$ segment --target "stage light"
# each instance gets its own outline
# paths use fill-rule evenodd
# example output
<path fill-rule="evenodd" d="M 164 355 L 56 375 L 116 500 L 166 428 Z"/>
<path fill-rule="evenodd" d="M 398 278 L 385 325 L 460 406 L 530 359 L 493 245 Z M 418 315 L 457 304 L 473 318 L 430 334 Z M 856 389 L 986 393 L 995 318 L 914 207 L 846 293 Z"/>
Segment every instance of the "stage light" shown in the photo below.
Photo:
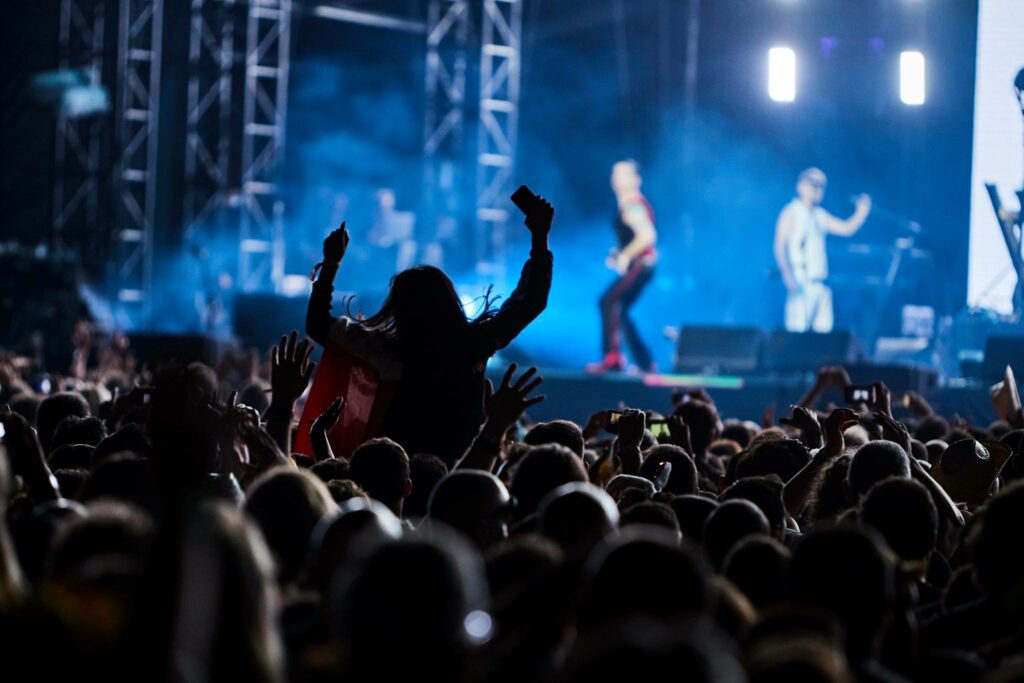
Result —
<path fill-rule="evenodd" d="M 796 93 L 796 55 L 792 49 L 785 47 L 774 47 L 769 50 L 768 69 L 768 92 L 771 99 L 777 102 L 794 102 Z"/>
<path fill-rule="evenodd" d="M 925 59 L 922 53 L 917 51 L 903 51 L 900 56 L 900 96 L 903 103 L 909 105 L 922 105 L 925 101 Z"/>

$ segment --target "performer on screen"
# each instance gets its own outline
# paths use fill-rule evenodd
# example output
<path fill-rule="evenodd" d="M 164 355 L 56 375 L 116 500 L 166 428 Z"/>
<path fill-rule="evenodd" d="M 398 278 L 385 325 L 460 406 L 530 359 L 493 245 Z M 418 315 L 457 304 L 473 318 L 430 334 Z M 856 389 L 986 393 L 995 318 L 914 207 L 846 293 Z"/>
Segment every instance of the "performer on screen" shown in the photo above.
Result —
<path fill-rule="evenodd" d="M 820 169 L 812 167 L 802 172 L 798 178 L 796 189 L 797 195 L 781 212 L 777 220 L 774 244 L 774 254 L 787 291 L 785 310 L 785 329 L 794 332 L 830 332 L 833 328 L 832 292 L 826 284 L 828 269 L 826 250 L 826 234 L 852 236 L 862 227 L 871 210 L 871 198 L 863 193 L 856 198 L 856 210 L 847 220 L 839 219 L 821 207 L 827 182 L 826 176 Z"/>
<path fill-rule="evenodd" d="M 614 163 L 611 178 L 611 186 L 617 200 L 617 207 L 613 223 L 619 246 L 610 251 L 606 264 L 619 275 L 600 298 L 603 361 L 586 366 L 589 372 L 623 371 L 626 367 L 622 349 L 623 337 L 635 364 L 641 372 L 656 372 L 652 356 L 628 314 L 629 309 L 637 300 L 653 276 L 656 259 L 655 243 L 657 239 L 653 209 L 640 191 L 642 180 L 637 163 L 631 159 Z"/>

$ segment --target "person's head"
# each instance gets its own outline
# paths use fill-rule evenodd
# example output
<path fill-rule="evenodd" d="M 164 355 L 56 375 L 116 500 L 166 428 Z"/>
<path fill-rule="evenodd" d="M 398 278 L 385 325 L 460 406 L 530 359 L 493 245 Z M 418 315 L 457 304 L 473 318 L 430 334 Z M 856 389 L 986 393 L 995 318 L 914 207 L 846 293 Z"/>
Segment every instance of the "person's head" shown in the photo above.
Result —
<path fill-rule="evenodd" d="M 1024 514 L 1024 482 L 1010 485 L 991 500 L 984 510 L 980 530 L 973 547 L 976 574 L 981 587 L 1000 604 L 1016 613 L 1024 612 L 1024 547 L 1020 542 L 1020 527 Z"/>
<path fill-rule="evenodd" d="M 687 543 L 680 544 L 676 535 L 661 529 L 648 527 L 635 527 L 612 537 L 596 548 L 584 567 L 586 586 L 584 600 L 579 612 L 579 622 L 582 632 L 632 616 L 640 615 L 661 619 L 701 615 L 709 605 L 709 573 L 698 553 Z"/>
<path fill-rule="evenodd" d="M 711 443 L 718 437 L 720 429 L 720 422 L 718 413 L 714 405 L 705 401 L 696 399 L 680 403 L 674 410 L 674 414 L 682 417 L 690 431 L 691 441 L 695 457 L 699 458 L 704 456 Z"/>
<path fill-rule="evenodd" d="M 554 420 L 549 422 L 544 422 L 534 425 L 523 438 L 523 442 L 532 446 L 538 446 L 548 444 L 558 444 L 564 446 L 577 455 L 582 458 L 585 450 L 585 443 L 580 427 L 575 423 L 565 420 Z"/>
<path fill-rule="evenodd" d="M 676 515 L 683 537 L 699 547 L 703 542 L 704 525 L 712 512 L 718 507 L 718 503 L 713 499 L 700 495 L 693 494 L 677 496 L 669 503 Z"/>
<path fill-rule="evenodd" d="M 445 462 L 436 456 L 423 453 L 419 453 L 410 458 L 410 471 L 411 491 L 403 504 L 403 516 L 412 519 L 421 518 L 427 514 L 427 505 L 431 494 L 439 482 L 447 476 L 449 471 Z"/>
<path fill-rule="evenodd" d="M 820 637 L 808 634 L 767 638 L 747 648 L 743 658 L 743 664 L 748 674 L 750 683 L 774 683 L 778 681 L 798 681 L 802 683 L 854 683 L 855 679 L 844 654 L 836 645 Z"/>
<path fill-rule="evenodd" d="M 89 405 L 85 398 L 75 392 L 62 392 L 46 397 L 39 405 L 36 417 L 36 427 L 41 445 L 45 453 L 49 453 L 51 449 L 51 441 L 58 426 L 65 418 L 72 416 L 83 418 L 89 416 Z"/>
<path fill-rule="evenodd" d="M 938 535 L 938 514 L 931 496 L 922 484 L 912 479 L 891 478 L 877 484 L 871 488 L 861 502 L 860 521 L 878 531 L 893 552 L 904 562 L 920 562 L 926 559 L 935 548 Z"/>
<path fill-rule="evenodd" d="M 588 555 L 603 538 L 616 532 L 619 520 L 619 512 L 614 501 L 605 490 L 586 482 L 571 482 L 558 487 L 543 498 L 538 507 L 539 522 L 538 527 L 541 534 L 558 544 L 569 559 L 578 560 Z"/>
<path fill-rule="evenodd" d="M 313 531 L 319 521 L 336 507 L 325 485 L 318 479 L 306 471 L 281 466 L 266 472 L 253 483 L 248 492 L 245 510 L 260 528 L 278 564 L 278 576 L 282 584 L 292 581 L 297 575 L 303 564 Z"/>
<path fill-rule="evenodd" d="M 398 518 L 382 503 L 366 498 L 351 498 L 340 503 L 336 512 L 325 515 L 317 524 L 311 536 L 304 575 L 305 584 L 317 590 L 324 596 L 328 593 L 332 579 L 339 570 L 347 567 L 358 558 L 360 553 L 372 544 L 388 540 L 399 540 L 402 536 L 403 528 Z"/>
<path fill-rule="evenodd" d="M 149 455 L 151 448 L 151 443 L 142 425 L 136 424 L 129 424 L 122 427 L 102 440 L 97 446 L 93 454 L 93 465 L 99 464 L 109 457 L 117 454 L 126 452 L 141 457 L 145 457 Z"/>
<path fill-rule="evenodd" d="M 882 542 L 870 529 L 847 526 L 837 526 L 813 531 L 802 539 L 793 552 L 788 578 L 788 593 L 796 604 L 825 610 L 837 617 L 845 626 L 846 649 L 851 658 L 860 659 L 872 656 L 877 646 L 877 639 L 887 617 L 893 592 L 893 571 L 882 549 Z"/>
<path fill-rule="evenodd" d="M 747 458 L 738 464 L 736 473 L 739 478 L 754 476 L 775 474 L 784 482 L 788 481 L 808 463 L 811 457 L 808 448 L 800 440 L 786 438 L 762 443 L 752 450 Z"/>
<path fill-rule="evenodd" d="M 317 462 L 309 468 L 309 472 L 326 484 L 335 480 L 346 480 L 350 479 L 349 461 L 342 458 L 329 458 Z"/>
<path fill-rule="evenodd" d="M 553 541 L 535 534 L 524 534 L 506 540 L 489 550 L 486 556 L 486 569 L 489 587 L 496 601 L 504 597 L 521 595 L 523 590 L 532 585 L 551 579 L 565 558 L 561 548 Z"/>
<path fill-rule="evenodd" d="M 758 610 L 777 603 L 785 597 L 785 579 L 791 554 L 789 550 L 777 540 L 763 536 L 755 535 L 742 540 L 734 546 L 725 558 L 722 574 L 740 590 Z"/>
<path fill-rule="evenodd" d="M 621 528 L 638 525 L 655 526 L 681 537 L 679 524 L 674 512 L 668 504 L 651 501 L 645 501 L 631 506 L 621 513 L 619 524 Z"/>
<path fill-rule="evenodd" d="M 252 407 L 262 414 L 266 411 L 270 404 L 270 386 L 264 380 L 249 380 L 239 388 L 238 403 Z"/>
<path fill-rule="evenodd" d="M 587 481 L 587 476 L 580 457 L 563 446 L 554 444 L 531 448 L 519 463 L 513 476 L 510 490 L 516 501 L 516 515 L 521 518 L 534 513 L 543 497 L 563 484 Z"/>
<path fill-rule="evenodd" d="M 780 479 L 773 475 L 742 478 L 727 488 L 719 497 L 720 501 L 739 499 L 749 500 L 759 508 L 768 520 L 771 530 L 771 535 L 778 540 L 782 540 L 786 526 L 786 511 L 782 496 L 783 492 L 783 485 Z"/>
<path fill-rule="evenodd" d="M 201 363 L 195 362 L 185 365 L 177 364 L 166 367 L 157 375 L 148 408 L 147 431 L 152 443 L 154 455 L 162 468 L 190 477 L 203 476 L 217 469 L 217 426 L 220 419 L 210 406 L 218 404 L 218 382 L 214 370 Z"/>
<path fill-rule="evenodd" d="M 713 567 L 720 571 L 729 552 L 742 540 L 750 536 L 759 534 L 765 536 L 770 535 L 770 525 L 768 520 L 758 507 L 749 501 L 742 499 L 733 499 L 721 503 L 708 517 L 704 528 L 703 547 Z"/>
<path fill-rule="evenodd" d="M 852 501 L 860 500 L 874 484 L 891 477 L 909 479 L 911 475 L 909 457 L 900 445 L 890 441 L 881 440 L 869 442 L 858 448 L 853 457 L 847 475 L 847 493 Z"/>
<path fill-rule="evenodd" d="M 142 492 L 146 474 L 146 462 L 126 452 L 108 457 L 93 466 L 89 476 L 79 492 L 79 499 L 82 503 L 103 499 L 111 499 L 140 504 L 144 503 Z"/>
<path fill-rule="evenodd" d="M 47 459 L 47 465 L 54 471 L 61 469 L 81 469 L 86 470 L 90 468 L 94 450 L 92 446 L 84 444 L 66 444 L 54 448 Z"/>
<path fill-rule="evenodd" d="M 62 420 L 55 429 L 50 444 L 50 453 L 64 445 L 84 444 L 90 446 L 95 447 L 107 436 L 104 424 L 101 420 L 95 417 L 82 417 L 71 415 Z"/>
<path fill-rule="evenodd" d="M 141 571 L 153 539 L 155 530 L 152 519 L 141 509 L 132 505 L 107 500 L 88 505 L 86 516 L 70 516 L 58 530 L 47 559 L 45 573 L 51 579 L 68 580 L 80 575 L 88 575 L 96 562 L 112 561 L 121 567 L 131 567 L 133 571 Z"/>
<path fill-rule="evenodd" d="M 631 159 L 627 159 L 616 162 L 613 166 L 610 180 L 613 191 L 618 195 L 623 195 L 635 193 L 639 191 L 642 185 L 642 178 L 640 174 L 639 166 L 637 162 Z"/>
<path fill-rule="evenodd" d="M 412 680 L 423 677 L 426 666 L 435 680 L 457 680 L 462 676 L 466 649 L 476 640 L 489 638 L 491 619 L 482 610 L 487 597 L 486 581 L 479 555 L 465 542 L 436 528 L 427 536 L 419 536 L 378 544 L 368 549 L 366 557 L 338 575 L 329 604 L 334 630 L 347 656 L 345 678 L 352 680 Z"/>
<path fill-rule="evenodd" d="M 369 495 L 357 484 L 349 479 L 333 479 L 325 484 L 330 495 L 333 501 L 339 504 L 345 501 L 355 498 L 359 498 L 365 500 L 370 500 Z"/>
<path fill-rule="evenodd" d="M 924 417 L 920 420 L 913 432 L 913 436 L 922 442 L 926 442 L 937 439 L 944 439 L 950 428 L 948 421 L 940 415 L 933 414 Z"/>
<path fill-rule="evenodd" d="M 389 438 L 382 437 L 368 440 L 355 449 L 350 459 L 349 477 L 358 484 L 373 498 L 385 504 L 397 516 L 401 517 L 403 501 L 411 492 L 410 468 L 408 456 L 400 445 Z"/>
<path fill-rule="evenodd" d="M 387 297 L 378 312 L 363 323 L 395 336 L 405 352 L 436 351 L 441 344 L 454 342 L 452 335 L 461 333 L 469 323 L 453 282 L 442 270 L 433 266 L 421 265 L 401 271 L 392 277 Z"/>
<path fill-rule="evenodd" d="M 436 521 L 442 522 L 460 532 L 480 549 L 484 550 L 507 537 L 507 521 L 511 511 L 510 496 L 504 484 L 493 474 L 479 470 L 464 469 L 455 471 L 440 481 L 433 490 L 428 502 L 427 518 L 432 523 Z"/>
<path fill-rule="evenodd" d="M 813 206 L 820 204 L 823 199 L 827 185 L 827 178 L 824 172 L 820 168 L 812 167 L 803 171 L 798 177 L 796 188 L 797 195 L 801 201 Z"/>
<path fill-rule="evenodd" d="M 724 420 L 721 438 L 730 440 L 740 444 L 741 450 L 748 447 L 757 430 L 752 430 L 749 424 L 734 418 Z"/>
<path fill-rule="evenodd" d="M 666 462 L 673 466 L 667 483 L 663 491 L 677 495 L 695 494 L 697 492 L 698 476 L 697 470 L 692 458 L 680 447 L 673 445 L 660 445 L 648 450 L 639 471 L 640 476 L 655 481 L 662 464 Z"/>

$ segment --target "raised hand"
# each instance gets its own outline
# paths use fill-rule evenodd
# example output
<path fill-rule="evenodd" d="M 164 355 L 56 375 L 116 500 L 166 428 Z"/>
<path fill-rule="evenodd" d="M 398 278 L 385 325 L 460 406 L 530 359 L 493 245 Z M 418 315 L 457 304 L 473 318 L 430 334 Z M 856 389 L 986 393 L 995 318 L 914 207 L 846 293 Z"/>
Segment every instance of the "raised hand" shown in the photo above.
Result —
<path fill-rule="evenodd" d="M 554 207 L 543 197 L 538 195 L 536 204 L 526 216 L 525 223 L 527 227 L 534 236 L 542 236 L 546 237 L 550 231 L 554 214 Z"/>
<path fill-rule="evenodd" d="M 316 365 L 309 360 L 314 347 L 309 339 L 298 340 L 298 332 L 292 331 L 290 336 L 282 336 L 280 345 L 275 345 L 271 350 L 271 374 L 272 402 L 291 411 L 292 404 L 302 395 L 308 385 Z"/>
<path fill-rule="evenodd" d="M 344 398 L 340 396 L 313 421 L 310 430 L 310 436 L 315 461 L 335 458 L 326 434 L 336 425 L 345 405 Z"/>
<path fill-rule="evenodd" d="M 693 457 L 693 450 L 690 429 L 681 416 L 677 415 L 672 415 L 667 418 L 667 422 L 669 430 L 669 436 L 671 444 L 678 446 Z"/>
<path fill-rule="evenodd" d="M 329 234 L 324 240 L 323 245 L 324 262 L 328 264 L 339 264 L 346 252 L 350 240 L 350 236 L 346 226 L 346 222 L 343 221 L 340 227 Z"/>
<path fill-rule="evenodd" d="M 35 429 L 21 415 L 11 412 L 9 406 L 5 405 L 0 408 L 0 424 L 4 428 L 3 443 L 9 459 L 12 473 L 22 477 L 31 495 L 37 503 L 61 498 L 58 487 L 46 463 L 44 454 Z"/>
<path fill-rule="evenodd" d="M 513 382 L 512 379 L 518 367 L 514 362 L 509 367 L 499 387 L 496 391 L 489 380 L 485 384 L 485 411 L 488 430 L 496 434 L 502 434 L 517 421 L 528 408 L 545 400 L 545 395 L 531 397 L 530 393 L 543 382 L 543 377 L 535 376 L 537 371 L 536 367 L 529 368 Z"/>
<path fill-rule="evenodd" d="M 621 469 L 624 474 L 636 475 L 639 471 L 641 462 L 641 444 L 646 428 L 646 415 L 642 410 L 628 409 L 623 412 L 618 421 L 618 437 L 615 443 L 615 453 L 619 458 Z"/>
<path fill-rule="evenodd" d="M 875 396 L 875 402 L 871 407 L 872 411 L 882 412 L 887 416 L 892 417 L 891 400 L 891 392 L 883 382 L 877 381 L 872 384 Z"/>
<path fill-rule="evenodd" d="M 902 447 L 908 456 L 913 460 L 911 441 L 911 437 L 907 428 L 902 422 L 898 422 L 889 415 L 879 411 L 875 411 L 872 416 L 882 430 L 883 439 L 897 443 Z"/>
<path fill-rule="evenodd" d="M 825 420 L 824 429 L 824 446 L 819 450 L 818 459 L 828 459 L 840 455 L 845 447 L 845 443 L 843 434 L 848 428 L 858 424 L 859 418 L 855 412 L 846 408 L 837 408 L 831 412 Z"/>
<path fill-rule="evenodd" d="M 780 418 L 779 423 L 791 427 L 800 431 L 802 441 L 811 449 L 822 447 L 822 429 L 815 414 L 809 409 L 803 406 L 793 405 L 791 409 L 791 416 Z"/>

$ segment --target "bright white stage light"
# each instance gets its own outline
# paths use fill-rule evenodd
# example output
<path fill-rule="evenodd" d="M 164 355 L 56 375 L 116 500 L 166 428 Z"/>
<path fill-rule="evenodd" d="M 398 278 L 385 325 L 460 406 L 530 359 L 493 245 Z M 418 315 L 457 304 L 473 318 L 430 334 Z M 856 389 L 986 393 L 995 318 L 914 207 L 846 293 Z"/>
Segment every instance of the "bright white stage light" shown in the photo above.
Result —
<path fill-rule="evenodd" d="M 796 55 L 792 49 L 785 47 L 774 47 L 769 50 L 768 69 L 768 92 L 771 99 L 777 102 L 794 102 L 796 93 Z"/>
<path fill-rule="evenodd" d="M 900 96 L 903 103 L 909 105 L 922 105 L 925 101 L 925 59 L 922 53 L 917 51 L 903 51 L 900 56 Z"/>

